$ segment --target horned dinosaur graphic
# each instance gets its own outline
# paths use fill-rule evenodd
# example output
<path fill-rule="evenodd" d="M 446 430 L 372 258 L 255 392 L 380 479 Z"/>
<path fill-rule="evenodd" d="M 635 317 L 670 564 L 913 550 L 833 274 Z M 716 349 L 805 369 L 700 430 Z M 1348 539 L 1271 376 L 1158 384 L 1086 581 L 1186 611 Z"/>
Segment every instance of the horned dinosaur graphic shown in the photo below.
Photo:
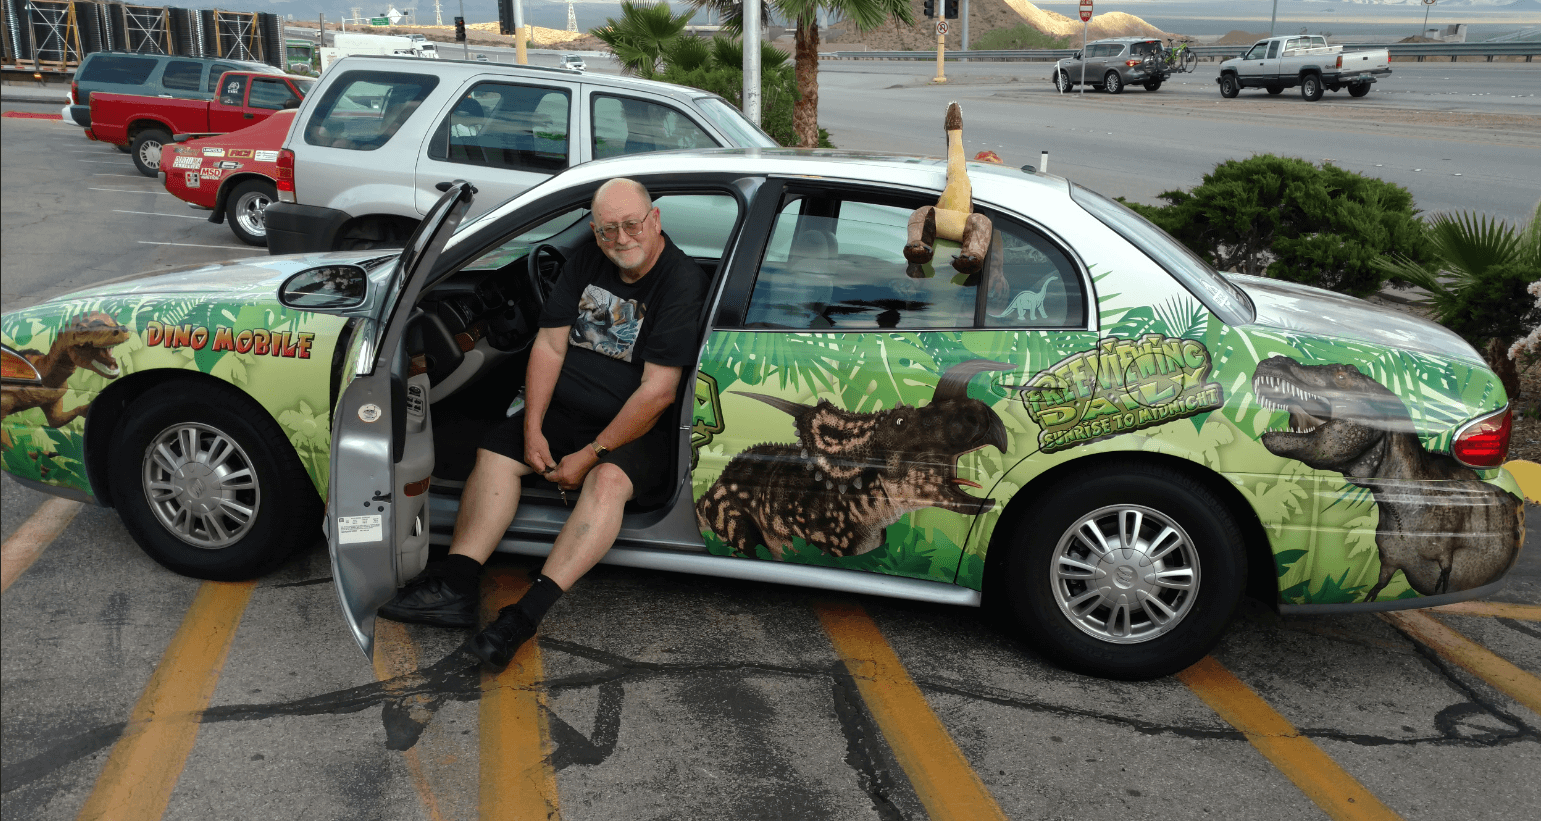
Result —
<path fill-rule="evenodd" d="M 1016 366 L 985 360 L 972 360 L 950 367 L 939 380 L 930 403 L 920 407 L 900 406 L 887 410 L 863 413 L 845 411 L 822 399 L 812 406 L 765 395 L 742 393 L 793 415 L 799 442 L 790 444 L 762 443 L 738 453 L 696 505 L 698 522 L 739 553 L 749 555 L 762 543 L 778 561 L 796 537 L 834 556 L 851 556 L 869 552 L 885 543 L 885 529 L 907 513 L 931 506 L 971 515 L 987 512 L 995 502 L 967 495 L 961 488 L 981 486 L 956 474 L 960 456 L 990 445 L 1005 453 L 1009 443 L 1003 421 L 983 402 L 966 396 L 970 379 L 982 372 L 1013 370 Z"/>
<path fill-rule="evenodd" d="M 63 406 L 68 381 L 78 368 L 85 368 L 109 379 L 115 379 L 121 371 L 110 350 L 130 338 L 129 332 L 112 317 L 102 312 L 94 312 L 74 317 L 56 336 L 46 354 L 30 349 L 18 351 L 39 372 L 42 385 L 13 387 L 0 394 L 0 418 L 32 408 L 41 408 L 48 426 L 62 427 L 86 412 L 90 404 L 67 410 Z"/>
<path fill-rule="evenodd" d="M 1518 556 L 1523 530 L 1523 506 L 1515 496 L 1480 480 L 1475 472 L 1448 456 L 1429 452 L 1422 446 L 1405 405 L 1395 394 L 1352 366 L 1335 364 L 1306 366 L 1284 356 L 1274 356 L 1258 365 L 1252 384 L 1262 406 L 1289 411 L 1289 429 L 1263 433 L 1262 442 L 1271 453 L 1300 461 L 1313 468 L 1341 472 L 1349 483 L 1369 489 L 1380 508 L 1376 538 L 1381 566 L 1379 577 L 1364 601 L 1373 602 L 1399 569 L 1416 592 L 1431 595 L 1474 588 L 1498 579 Z"/>

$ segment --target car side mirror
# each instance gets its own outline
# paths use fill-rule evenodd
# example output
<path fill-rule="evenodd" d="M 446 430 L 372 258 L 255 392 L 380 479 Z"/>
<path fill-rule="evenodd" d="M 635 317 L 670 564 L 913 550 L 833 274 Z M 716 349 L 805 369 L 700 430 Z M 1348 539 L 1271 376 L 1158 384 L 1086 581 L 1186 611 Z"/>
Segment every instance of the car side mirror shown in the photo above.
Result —
<path fill-rule="evenodd" d="M 344 309 L 362 306 L 367 294 L 367 271 L 359 266 L 349 265 L 331 265 L 306 269 L 293 275 L 282 284 L 279 293 L 279 300 L 285 306 L 302 309 Z"/>
<path fill-rule="evenodd" d="M 1072 59 L 1078 60 L 1082 58 L 1082 51 L 1078 51 L 1073 55 Z"/>

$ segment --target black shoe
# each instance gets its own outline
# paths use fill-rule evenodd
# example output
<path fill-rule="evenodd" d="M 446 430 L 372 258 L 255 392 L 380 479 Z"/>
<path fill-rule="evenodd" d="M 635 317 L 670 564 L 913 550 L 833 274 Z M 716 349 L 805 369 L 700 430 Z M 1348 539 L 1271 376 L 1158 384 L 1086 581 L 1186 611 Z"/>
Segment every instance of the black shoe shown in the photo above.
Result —
<path fill-rule="evenodd" d="M 520 646 L 536 634 L 536 626 L 521 614 L 514 610 L 514 605 L 501 609 L 498 618 L 470 640 L 467 648 L 482 660 L 483 665 L 496 673 L 505 669 Z"/>
<path fill-rule="evenodd" d="M 456 590 L 448 580 L 430 568 L 411 580 L 387 603 L 378 610 L 378 615 L 394 621 L 455 628 L 476 627 L 479 594 L 473 587 L 469 593 Z"/>

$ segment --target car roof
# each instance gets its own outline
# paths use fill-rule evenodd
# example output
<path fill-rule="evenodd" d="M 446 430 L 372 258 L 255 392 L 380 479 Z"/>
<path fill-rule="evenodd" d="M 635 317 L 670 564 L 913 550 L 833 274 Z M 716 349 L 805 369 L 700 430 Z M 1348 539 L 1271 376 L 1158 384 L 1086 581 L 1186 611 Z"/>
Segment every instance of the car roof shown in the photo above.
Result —
<path fill-rule="evenodd" d="M 1124 36 L 1120 37 L 1103 38 L 1087 44 L 1108 43 L 1122 43 L 1149 42 L 1160 42 L 1159 38 L 1149 37 Z"/>
<path fill-rule="evenodd" d="M 586 73 L 571 69 L 549 66 L 514 65 L 476 60 L 452 59 L 424 60 L 413 56 L 351 55 L 340 60 L 335 65 L 345 63 L 351 68 L 356 69 L 368 64 L 389 65 L 393 71 L 405 66 L 425 74 L 434 74 L 442 78 L 453 77 L 463 78 L 475 75 L 499 74 L 532 78 L 570 78 L 586 84 L 669 95 L 681 99 L 691 99 L 715 96 L 708 92 L 694 88 L 663 82 L 623 76 Z"/>

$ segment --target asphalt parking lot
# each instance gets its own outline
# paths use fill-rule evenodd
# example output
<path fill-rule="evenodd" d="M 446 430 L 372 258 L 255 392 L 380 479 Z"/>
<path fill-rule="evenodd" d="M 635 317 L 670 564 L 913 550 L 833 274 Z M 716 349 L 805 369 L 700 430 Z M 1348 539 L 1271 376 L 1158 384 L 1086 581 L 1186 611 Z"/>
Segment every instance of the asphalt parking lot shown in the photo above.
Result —
<path fill-rule="evenodd" d="M 6 818 L 285 819 L 653 818 L 882 819 L 955 818 L 1518 818 L 1541 806 L 1541 551 L 1541 506 L 1527 506 L 1528 545 L 1503 592 L 1486 601 L 1433 612 L 1281 617 L 1250 601 L 1211 658 L 1174 678 L 1134 684 L 1089 679 L 1054 668 L 980 611 L 601 566 L 564 598 L 508 671 L 482 675 L 456 650 L 464 634 L 382 623 L 375 659 L 360 655 L 341 619 L 323 544 L 310 546 L 269 577 L 245 584 L 202 583 L 160 569 L 133 544 L 113 511 L 50 498 L 0 478 L 4 590 L 0 608 L 0 811 Z M 127 157 L 54 121 L 0 119 L 0 240 L 5 310 L 120 275 L 257 253 L 135 173 Z M 485 588 L 488 610 L 517 595 L 534 562 L 498 556 Z"/>

